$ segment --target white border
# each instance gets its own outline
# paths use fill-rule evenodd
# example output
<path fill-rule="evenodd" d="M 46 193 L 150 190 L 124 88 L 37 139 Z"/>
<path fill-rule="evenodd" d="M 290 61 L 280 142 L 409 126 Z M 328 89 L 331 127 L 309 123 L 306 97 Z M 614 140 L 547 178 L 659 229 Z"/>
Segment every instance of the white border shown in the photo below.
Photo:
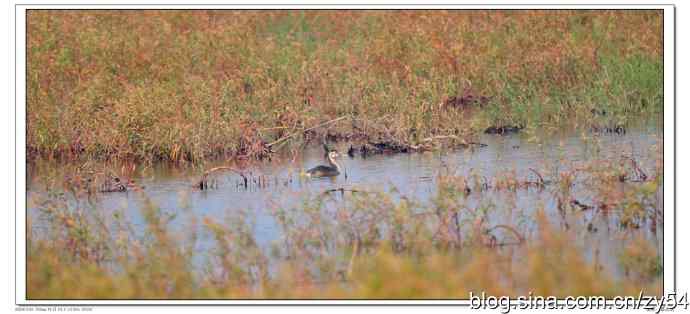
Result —
<path fill-rule="evenodd" d="M 16 274 L 15 272 L 16 298 L 16 302 L 19 303 L 27 302 L 25 294 L 26 267 L 26 240 L 24 236 L 26 233 L 26 176 L 25 178 L 26 168 L 26 98 L 25 92 L 26 84 L 26 58 L 25 60 L 26 42 L 25 17 L 24 10 L 19 9 L 13 17 L 16 27 L 14 39 L 15 49 L 14 61 L 15 69 L 15 104 L 16 108 L 15 112 L 16 130 L 16 179 L 15 238 L 16 253 L 15 260 Z"/>
<path fill-rule="evenodd" d="M 575 4 L 561 5 L 389 5 L 378 5 L 293 5 L 279 4 L 268 7 L 264 5 L 157 5 L 136 5 L 132 4 L 118 5 L 75 5 L 17 4 L 10 19 L 11 27 L 17 26 L 14 33 L 16 47 L 12 41 L 15 53 L 12 59 L 15 66 L 16 98 L 16 194 L 15 223 L 16 251 L 15 262 L 16 270 L 15 303 L 23 305 L 77 305 L 81 304 L 96 305 L 114 304 L 155 305 L 265 305 L 287 304 L 294 305 L 335 305 L 339 304 L 356 305 L 389 305 L 393 304 L 416 305 L 470 305 L 468 300 L 449 301 L 445 300 L 416 300 L 412 301 L 400 300 L 269 300 L 176 301 L 159 300 L 151 301 L 129 300 L 125 301 L 109 300 L 105 301 L 79 300 L 75 301 L 37 300 L 26 300 L 25 289 L 25 254 L 26 250 L 25 233 L 25 210 L 26 206 L 25 191 L 26 184 L 24 174 L 26 169 L 25 148 L 25 110 L 26 106 L 25 91 L 25 13 L 25 9 L 53 8 L 118 9 L 164 8 L 184 9 L 188 8 L 203 9 L 219 8 L 250 9 L 297 9 L 301 8 L 314 9 L 444 9 L 585 9 L 589 8 L 604 9 L 664 9 L 664 188 L 664 290 L 667 294 L 673 291 L 675 283 L 674 265 L 675 261 L 674 246 L 675 221 L 674 202 L 675 177 L 674 142 L 674 105 L 675 93 L 674 78 L 675 74 L 674 59 L 675 20 L 674 7 L 669 4 L 639 5 L 579 5 Z"/>
<path fill-rule="evenodd" d="M 675 123 L 675 34 L 675 9 L 671 8 L 664 8 L 664 52 L 663 56 L 664 60 L 663 70 L 664 74 L 664 102 L 663 165 L 664 169 L 663 184 L 664 188 L 663 199 L 664 206 L 663 215 L 663 261 L 664 291 L 667 295 L 676 289 L 676 277 L 675 242 L 676 214 L 675 191 Z"/>

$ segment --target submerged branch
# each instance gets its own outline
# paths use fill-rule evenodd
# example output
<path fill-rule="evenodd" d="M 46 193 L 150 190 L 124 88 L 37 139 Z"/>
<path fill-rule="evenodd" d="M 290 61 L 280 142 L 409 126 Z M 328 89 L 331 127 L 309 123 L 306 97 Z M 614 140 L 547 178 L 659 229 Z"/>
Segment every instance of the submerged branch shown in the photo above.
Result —
<path fill-rule="evenodd" d="M 233 167 L 227 166 L 218 166 L 220 167 L 215 167 L 208 170 L 204 172 L 204 173 L 198 182 L 194 186 L 202 190 L 208 188 L 208 177 L 213 173 L 224 170 L 228 170 L 240 175 L 243 179 L 246 187 L 248 183 L 248 179 L 246 175 L 242 172 Z"/>
<path fill-rule="evenodd" d="M 349 189 L 342 187 L 338 188 L 329 189 L 325 190 L 322 194 L 327 194 L 335 192 L 340 192 L 344 194 L 345 192 L 358 193 L 377 193 L 375 192 L 368 191 L 353 189 Z"/>

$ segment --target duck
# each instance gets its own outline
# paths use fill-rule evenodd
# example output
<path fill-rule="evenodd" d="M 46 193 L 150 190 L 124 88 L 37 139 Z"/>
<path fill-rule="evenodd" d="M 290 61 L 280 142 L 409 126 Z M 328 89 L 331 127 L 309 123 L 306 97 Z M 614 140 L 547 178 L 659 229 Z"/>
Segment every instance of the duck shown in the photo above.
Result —
<path fill-rule="evenodd" d="M 336 162 L 336 158 L 340 157 L 338 151 L 330 151 L 327 155 L 327 159 L 330 165 L 320 165 L 310 169 L 306 171 L 305 175 L 309 177 L 334 177 L 339 175 L 341 170 L 340 165 Z"/>

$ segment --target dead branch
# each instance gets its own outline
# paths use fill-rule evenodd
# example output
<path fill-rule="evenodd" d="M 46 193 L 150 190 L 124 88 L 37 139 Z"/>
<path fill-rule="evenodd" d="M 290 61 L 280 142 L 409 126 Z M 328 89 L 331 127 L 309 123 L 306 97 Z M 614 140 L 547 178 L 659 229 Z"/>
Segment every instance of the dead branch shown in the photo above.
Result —
<path fill-rule="evenodd" d="M 572 198 L 570 201 L 571 205 L 579 207 L 582 211 L 594 209 L 595 208 L 594 206 L 585 204 L 580 202 L 576 199 Z"/>
<path fill-rule="evenodd" d="M 282 142 L 287 140 L 299 134 L 310 131 L 311 130 L 331 124 L 344 119 L 348 117 L 347 114 L 346 116 L 342 116 L 338 118 L 330 120 L 309 128 L 298 131 L 274 141 L 266 145 L 266 147 L 271 147 Z"/>
<path fill-rule="evenodd" d="M 545 182 L 542 176 L 539 172 L 532 168 L 529 168 L 529 170 L 535 174 L 536 174 L 539 179 L 539 185 L 543 187 L 544 185 L 545 187 Z"/>
<path fill-rule="evenodd" d="M 508 231 L 514 235 L 518 241 L 518 244 L 522 244 L 525 240 L 525 237 L 520 234 L 516 229 L 512 227 L 507 225 L 500 224 L 488 229 L 486 232 L 490 234 L 493 230 L 499 229 L 503 229 Z"/>

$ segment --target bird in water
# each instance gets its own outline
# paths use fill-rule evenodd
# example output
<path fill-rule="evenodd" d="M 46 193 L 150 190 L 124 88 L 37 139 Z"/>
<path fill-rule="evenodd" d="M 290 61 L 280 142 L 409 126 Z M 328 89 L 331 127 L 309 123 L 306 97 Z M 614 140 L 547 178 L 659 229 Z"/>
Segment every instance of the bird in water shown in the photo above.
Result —
<path fill-rule="evenodd" d="M 340 166 L 335 160 L 339 155 L 337 151 L 330 151 L 327 155 L 327 159 L 330 165 L 320 165 L 306 171 L 305 175 L 311 177 L 331 177 L 338 176 L 341 170 Z"/>

